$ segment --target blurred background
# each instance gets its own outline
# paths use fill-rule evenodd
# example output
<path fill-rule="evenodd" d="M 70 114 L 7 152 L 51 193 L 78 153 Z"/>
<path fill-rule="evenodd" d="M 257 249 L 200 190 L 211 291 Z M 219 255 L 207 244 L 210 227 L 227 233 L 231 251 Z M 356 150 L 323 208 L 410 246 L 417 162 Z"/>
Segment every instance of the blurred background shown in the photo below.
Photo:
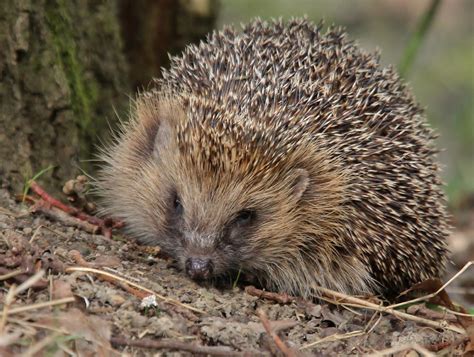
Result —
<path fill-rule="evenodd" d="M 414 62 L 405 75 L 417 99 L 426 109 L 427 118 L 440 135 L 438 147 L 445 148 L 440 157 L 444 165 L 443 176 L 447 185 L 446 189 L 452 205 L 457 206 L 467 203 L 474 192 L 474 1 L 466 0 L 443 0 L 439 4 L 431 24 L 420 44 Z M 350 38 L 356 41 L 365 49 L 371 51 L 380 50 L 382 64 L 398 66 L 403 61 L 408 43 L 422 17 L 432 4 L 432 0 L 388 0 L 384 1 L 370 0 L 348 2 L 344 0 L 313 1 L 309 0 L 262 0 L 258 1 L 246 0 L 235 1 L 229 0 L 222 0 L 217 22 L 218 29 L 227 24 L 241 24 L 256 16 L 266 19 L 277 17 L 305 16 L 316 22 L 324 18 L 326 25 L 335 24 L 343 26 L 347 29 Z"/>

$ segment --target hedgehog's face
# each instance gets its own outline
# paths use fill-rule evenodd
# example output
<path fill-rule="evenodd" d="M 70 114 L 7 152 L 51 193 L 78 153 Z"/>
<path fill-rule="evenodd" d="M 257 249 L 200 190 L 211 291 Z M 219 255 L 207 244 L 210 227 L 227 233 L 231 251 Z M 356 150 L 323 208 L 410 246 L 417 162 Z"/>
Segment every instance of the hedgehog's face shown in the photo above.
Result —
<path fill-rule="evenodd" d="M 163 197 L 168 203 L 162 214 L 166 217 L 155 238 L 158 245 L 175 258 L 179 265 L 191 278 L 200 280 L 223 275 L 239 270 L 252 271 L 264 268 L 273 261 L 277 262 L 280 254 L 274 245 L 284 243 L 278 241 L 280 237 L 286 234 L 285 229 L 294 224 L 297 208 L 295 194 L 289 183 L 287 193 L 280 184 L 278 189 L 260 184 L 257 190 L 247 182 L 242 182 L 238 179 L 234 180 L 226 175 L 221 176 L 217 175 L 213 178 L 214 183 L 204 188 L 199 182 L 198 178 L 202 173 L 196 171 L 185 178 L 176 173 L 163 183 Z M 302 175 L 291 177 L 292 181 L 306 178 Z M 268 256 L 271 249 L 275 252 Z"/>
<path fill-rule="evenodd" d="M 208 168 L 193 164 L 189 158 L 190 153 L 161 148 L 154 159 L 159 170 L 154 171 L 153 176 L 157 177 L 154 193 L 155 200 L 163 204 L 153 206 L 147 214 L 154 217 L 160 216 L 165 218 L 152 221 L 154 232 L 153 241 L 176 260 L 180 268 L 193 279 L 204 280 L 236 272 L 240 269 L 249 272 L 265 269 L 270 265 L 281 263 L 281 256 L 276 245 L 288 243 L 280 240 L 291 231 L 296 232 L 294 227 L 299 218 L 298 213 L 301 208 L 300 199 L 308 183 L 307 170 L 299 169 L 288 169 L 287 172 L 279 171 L 273 178 L 270 174 L 265 178 L 252 176 L 252 172 L 237 173 L 233 171 L 218 170 L 213 171 Z"/>

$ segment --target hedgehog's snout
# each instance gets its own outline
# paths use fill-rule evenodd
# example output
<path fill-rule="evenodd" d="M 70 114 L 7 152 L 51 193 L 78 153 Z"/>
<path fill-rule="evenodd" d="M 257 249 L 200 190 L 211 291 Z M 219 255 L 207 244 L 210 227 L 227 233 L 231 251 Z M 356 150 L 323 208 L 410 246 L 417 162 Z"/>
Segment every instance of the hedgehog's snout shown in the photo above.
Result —
<path fill-rule="evenodd" d="M 204 257 L 191 257 L 186 260 L 185 265 L 185 270 L 187 275 L 194 280 L 204 280 L 208 279 L 212 276 L 213 270 L 213 263 L 211 259 Z"/>

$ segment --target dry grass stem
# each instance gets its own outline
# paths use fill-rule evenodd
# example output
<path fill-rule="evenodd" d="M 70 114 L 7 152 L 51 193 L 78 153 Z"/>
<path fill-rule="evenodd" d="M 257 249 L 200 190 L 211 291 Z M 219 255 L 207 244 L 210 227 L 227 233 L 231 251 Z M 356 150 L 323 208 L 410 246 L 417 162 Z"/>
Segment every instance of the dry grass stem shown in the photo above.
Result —
<path fill-rule="evenodd" d="M 62 299 L 52 300 L 47 302 L 43 302 L 29 305 L 21 306 L 12 308 L 8 311 L 8 315 L 11 315 L 20 313 L 33 310 L 40 309 L 45 307 L 49 307 L 75 302 L 75 298 L 73 297 L 67 297 Z M 5 315 L 4 311 L 1 315 L 3 319 Z"/>
<path fill-rule="evenodd" d="M 391 314 L 398 317 L 417 322 L 436 328 L 447 329 L 461 334 L 465 334 L 465 329 L 449 324 L 444 321 L 434 321 L 423 318 L 393 309 L 393 308 L 381 306 L 371 302 L 358 298 L 354 297 L 328 289 L 320 287 L 316 287 L 318 291 L 323 294 L 327 297 L 337 300 L 339 304 L 345 304 L 350 306 L 368 309 Z"/>
<path fill-rule="evenodd" d="M 6 280 L 22 274 L 24 273 L 24 270 L 20 269 L 13 271 L 6 274 L 0 275 L 0 281 Z"/>
<path fill-rule="evenodd" d="M 321 343 L 328 342 L 332 342 L 358 336 L 364 335 L 366 332 L 363 330 L 356 330 L 358 331 L 353 331 L 348 333 L 342 334 L 336 334 L 328 336 L 301 347 L 300 350 L 311 348 Z"/>
<path fill-rule="evenodd" d="M 461 269 L 451 278 L 441 287 L 435 292 L 421 297 L 395 304 L 394 304 L 387 306 L 387 309 L 393 309 L 407 304 L 411 304 L 417 302 L 425 301 L 437 295 L 442 291 L 456 279 L 463 273 L 472 265 L 474 264 L 474 261 L 469 261 L 464 265 L 462 269 Z"/>
<path fill-rule="evenodd" d="M 1 213 L 14 218 L 18 218 L 21 216 L 3 207 L 0 207 L 0 213 Z"/>
<path fill-rule="evenodd" d="M 350 338 L 360 336 L 371 333 L 379 323 L 383 316 L 380 312 L 375 312 L 370 319 L 367 324 L 364 330 L 351 331 L 351 332 L 343 334 L 337 334 L 331 335 L 316 341 L 312 342 L 301 347 L 300 350 L 307 349 L 315 346 L 321 343 L 327 342 L 331 342 Z M 369 327 L 377 314 L 380 316 L 373 325 L 369 329 Z"/>
<path fill-rule="evenodd" d="M 41 225 L 37 227 L 32 236 L 30 240 L 29 241 L 30 244 L 33 243 L 39 233 L 41 229 L 42 227 L 43 229 L 43 225 Z"/>
<path fill-rule="evenodd" d="M 126 284 L 136 288 L 154 295 L 161 300 L 190 310 L 202 314 L 206 313 L 205 312 L 183 303 L 177 300 L 166 297 L 159 294 L 150 289 L 149 289 L 131 281 L 114 274 L 99 269 L 84 267 L 69 267 L 64 271 L 68 272 L 80 272 L 91 273 L 105 276 Z"/>

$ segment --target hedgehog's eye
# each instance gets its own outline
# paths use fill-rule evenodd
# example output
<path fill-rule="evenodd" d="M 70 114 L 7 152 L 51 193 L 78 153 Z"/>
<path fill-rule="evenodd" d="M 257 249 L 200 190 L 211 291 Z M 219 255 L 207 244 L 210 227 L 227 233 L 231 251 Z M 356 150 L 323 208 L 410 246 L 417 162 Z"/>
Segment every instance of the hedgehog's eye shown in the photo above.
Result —
<path fill-rule="evenodd" d="M 253 220 L 255 216 L 255 212 L 254 211 L 245 209 L 238 212 L 234 222 L 240 225 L 244 225 L 249 223 Z"/>
<path fill-rule="evenodd" d="M 173 203 L 173 207 L 177 215 L 181 215 L 182 214 L 184 209 L 180 199 L 178 195 L 176 193 L 174 196 Z"/>

